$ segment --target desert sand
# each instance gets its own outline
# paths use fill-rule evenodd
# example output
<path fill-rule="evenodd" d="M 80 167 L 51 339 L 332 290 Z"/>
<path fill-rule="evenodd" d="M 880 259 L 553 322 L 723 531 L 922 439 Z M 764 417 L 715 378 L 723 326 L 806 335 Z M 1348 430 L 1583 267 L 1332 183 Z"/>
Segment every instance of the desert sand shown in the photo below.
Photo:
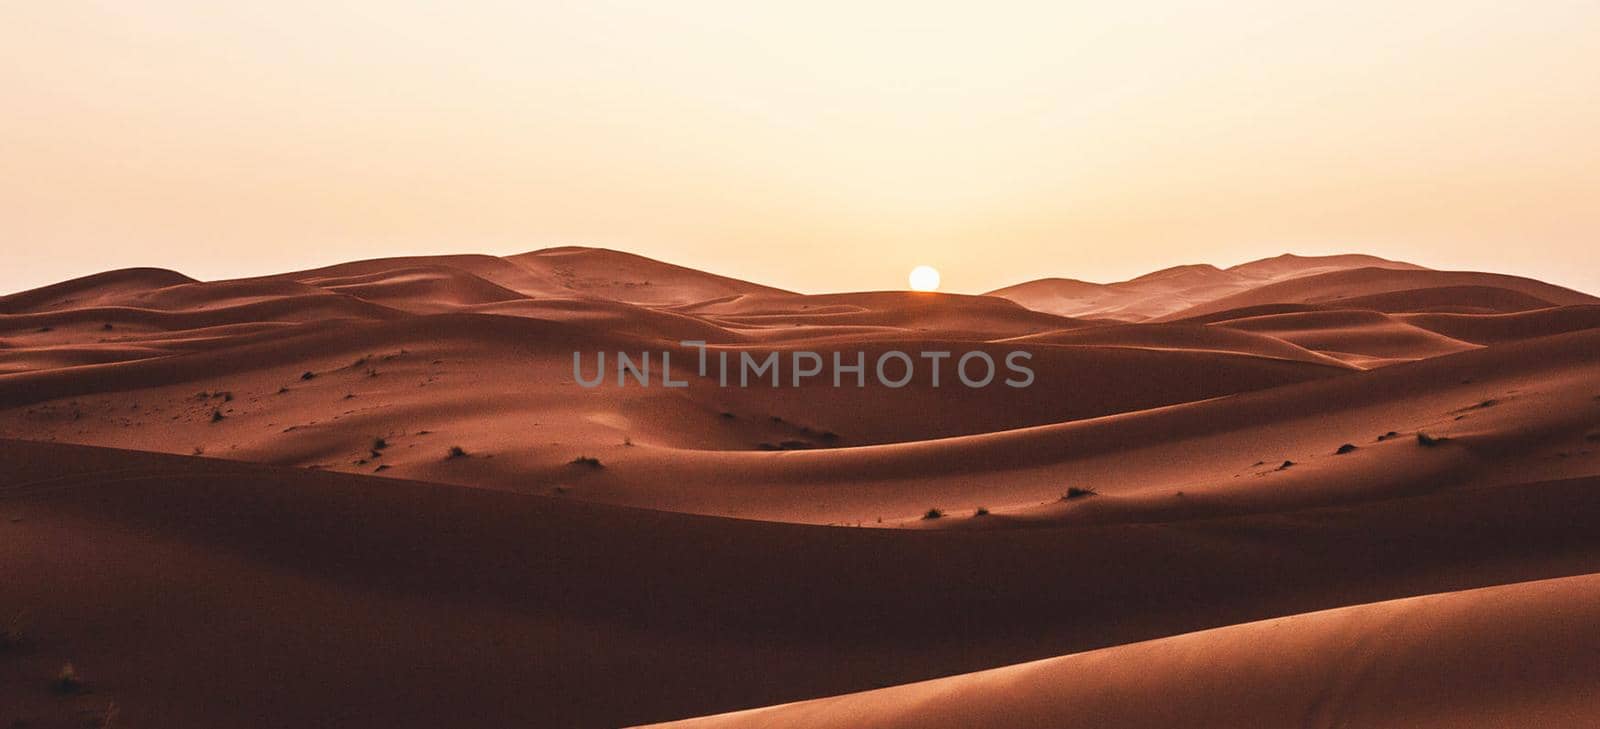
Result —
<path fill-rule="evenodd" d="M 261 727 L 298 726 L 622 726 L 682 720 L 704 726 L 1591 726 L 1599 716 L 1596 611 L 1600 540 L 1600 298 L 1512 275 L 1434 270 L 1368 256 L 1280 257 L 1225 269 L 1191 264 L 1108 285 L 1046 278 L 978 296 L 898 292 L 802 295 L 614 251 L 566 247 L 518 255 L 379 259 L 254 279 L 203 282 L 160 268 L 109 271 L 0 299 L 0 726 Z M 928 351 L 1031 352 L 1030 387 L 835 387 L 823 377 L 795 387 L 723 387 L 694 373 L 698 340 L 712 353 Z M 578 385 L 572 353 L 669 352 L 685 388 Z M 70 662 L 77 685 L 52 683 Z"/>

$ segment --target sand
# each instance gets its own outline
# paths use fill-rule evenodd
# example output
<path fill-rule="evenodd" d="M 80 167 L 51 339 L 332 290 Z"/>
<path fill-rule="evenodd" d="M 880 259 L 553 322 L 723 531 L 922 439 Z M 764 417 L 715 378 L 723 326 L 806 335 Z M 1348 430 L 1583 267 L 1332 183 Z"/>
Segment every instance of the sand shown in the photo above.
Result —
<path fill-rule="evenodd" d="M 1043 279 L 983 296 L 875 292 L 806 296 L 603 249 L 564 248 L 512 256 L 389 258 L 247 280 L 201 282 L 158 268 L 114 271 L 0 298 L 0 613 L 19 638 L 0 648 L 0 726 L 85 726 L 115 713 L 115 726 L 617 726 L 702 717 L 706 725 L 771 726 L 1443 726 L 1586 726 L 1597 712 L 1590 695 L 1600 499 L 1600 299 L 1496 273 L 1434 271 L 1366 256 L 1280 257 L 1234 267 L 1182 266 L 1113 285 Z M 779 387 L 725 388 L 691 373 L 697 350 L 681 340 L 704 340 L 712 353 L 944 351 L 1032 352 L 1033 387 Z M 580 387 L 572 379 L 572 353 L 669 351 L 688 388 Z M 68 661 L 83 678 L 79 692 L 52 691 L 51 680 Z"/>

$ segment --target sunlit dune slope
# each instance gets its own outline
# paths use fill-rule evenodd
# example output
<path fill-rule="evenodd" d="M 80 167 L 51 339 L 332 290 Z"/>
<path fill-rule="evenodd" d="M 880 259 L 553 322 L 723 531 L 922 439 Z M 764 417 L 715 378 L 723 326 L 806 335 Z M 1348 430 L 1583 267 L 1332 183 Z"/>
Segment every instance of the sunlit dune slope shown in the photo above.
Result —
<path fill-rule="evenodd" d="M 926 682 L 664 725 L 686 729 L 812 727 L 906 728 L 983 726 L 1000 728 L 1322 726 L 1401 727 L 1587 727 L 1600 709 L 1600 696 L 1591 687 L 1600 665 L 1600 575 L 1585 575 L 1357 606 L 1211 630 Z"/>

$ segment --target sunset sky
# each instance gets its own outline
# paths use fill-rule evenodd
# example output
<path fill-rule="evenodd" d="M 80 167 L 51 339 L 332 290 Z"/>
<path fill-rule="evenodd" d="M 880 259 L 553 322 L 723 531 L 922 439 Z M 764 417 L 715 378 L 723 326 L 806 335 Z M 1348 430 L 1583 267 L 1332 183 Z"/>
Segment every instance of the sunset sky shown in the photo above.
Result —
<path fill-rule="evenodd" d="M 919 2 L 605 2 L 64 2 L 8 3 L 0 11 L 0 226 L 4 293 L 119 266 L 163 266 L 205 279 L 252 275 L 377 256 L 456 252 L 511 253 L 564 244 L 602 245 L 805 292 L 903 287 L 913 264 L 938 266 L 947 291 L 978 292 L 1046 275 L 1110 281 L 1184 262 L 1234 263 L 1280 253 L 1366 252 L 1432 266 L 1516 273 L 1600 293 L 1600 2 L 1225 3 Z"/>

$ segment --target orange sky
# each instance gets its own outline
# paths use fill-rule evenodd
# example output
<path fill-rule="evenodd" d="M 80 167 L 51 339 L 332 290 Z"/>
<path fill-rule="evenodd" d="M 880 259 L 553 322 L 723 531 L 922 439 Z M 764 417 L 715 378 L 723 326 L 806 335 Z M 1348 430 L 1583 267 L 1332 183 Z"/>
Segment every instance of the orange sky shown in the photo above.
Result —
<path fill-rule="evenodd" d="M 82 2 L 10 3 L 0 11 L 0 162 L 1 290 L 9 291 L 109 268 L 152 264 L 211 279 L 388 255 L 448 252 L 509 253 L 562 244 L 605 245 L 806 292 L 902 287 L 913 264 L 937 265 L 948 290 L 976 292 L 1047 274 L 1108 281 L 1187 261 L 1226 264 L 1279 253 L 1368 252 L 1437 267 L 1513 272 L 1600 293 L 1600 275 L 1600 2 L 1225 3 L 917 2 L 702 3 L 508 2 L 457 4 L 397 2 Z"/>

